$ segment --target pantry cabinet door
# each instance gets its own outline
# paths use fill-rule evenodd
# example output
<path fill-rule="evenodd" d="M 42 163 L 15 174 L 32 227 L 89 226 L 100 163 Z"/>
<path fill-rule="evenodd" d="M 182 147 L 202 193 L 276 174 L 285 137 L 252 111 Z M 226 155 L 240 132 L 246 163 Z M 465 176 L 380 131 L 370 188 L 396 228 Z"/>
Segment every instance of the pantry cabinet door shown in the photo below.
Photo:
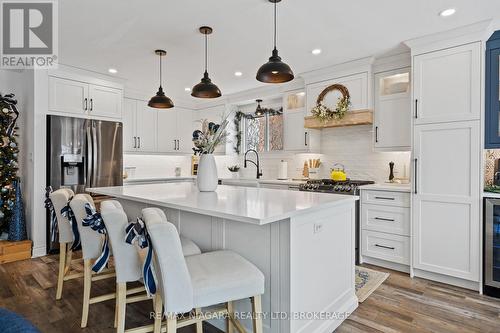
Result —
<path fill-rule="evenodd" d="M 176 107 L 177 119 L 177 151 L 184 153 L 193 153 L 192 149 L 193 145 L 192 140 L 192 134 L 194 130 L 193 116 L 193 112 L 192 110 Z"/>
<path fill-rule="evenodd" d="M 284 131 L 283 135 L 284 141 L 284 151 L 303 151 L 307 149 L 308 141 L 307 133 L 304 127 L 304 113 L 302 109 L 298 111 L 290 111 L 284 114 Z"/>
<path fill-rule="evenodd" d="M 158 122 L 157 126 L 158 136 L 158 152 L 167 153 L 171 153 L 176 152 L 177 142 L 177 113 L 175 109 L 162 110 L 158 111 Z"/>
<path fill-rule="evenodd" d="M 481 44 L 479 42 L 414 56 L 414 110 L 415 124 L 419 124 L 454 121 L 475 120 L 480 118 L 481 100 Z"/>
<path fill-rule="evenodd" d="M 123 119 L 122 118 L 123 126 L 123 148 L 124 152 L 133 152 L 137 150 L 137 143 L 136 126 L 137 104 L 137 100 L 125 98 L 124 100 Z"/>
<path fill-rule="evenodd" d="M 138 151 L 145 152 L 157 152 L 157 131 L 158 113 L 157 109 L 152 108 L 147 106 L 147 101 L 137 101 L 137 143 Z"/>
<path fill-rule="evenodd" d="M 77 116 L 86 116 L 89 109 L 89 85 L 83 82 L 53 77 L 49 77 L 49 109 L 50 111 L 74 114 Z"/>
<path fill-rule="evenodd" d="M 114 88 L 95 85 L 90 85 L 89 96 L 90 96 L 89 113 L 90 115 L 117 119 L 122 119 L 122 111 L 123 91 L 119 89 Z"/>
<path fill-rule="evenodd" d="M 468 121 L 414 126 L 414 159 L 413 228 L 413 262 L 414 268 L 473 281 L 479 281 L 480 205 L 480 150 L 479 121 Z"/>

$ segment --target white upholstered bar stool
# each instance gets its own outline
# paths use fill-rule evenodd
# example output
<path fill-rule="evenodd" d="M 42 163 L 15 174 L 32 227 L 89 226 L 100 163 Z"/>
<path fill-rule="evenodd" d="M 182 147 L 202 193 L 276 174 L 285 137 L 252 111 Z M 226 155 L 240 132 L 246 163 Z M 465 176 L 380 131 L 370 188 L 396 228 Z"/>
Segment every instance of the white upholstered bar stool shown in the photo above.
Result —
<path fill-rule="evenodd" d="M 49 198 L 53 206 L 55 216 L 57 220 L 57 226 L 58 230 L 60 251 L 59 256 L 59 263 L 56 296 L 56 301 L 62 298 L 63 285 L 65 281 L 82 277 L 84 273 L 78 272 L 71 272 L 71 264 L 82 260 L 80 259 L 72 260 L 72 246 L 74 241 L 74 237 L 71 224 L 72 222 L 65 216 L 61 214 L 62 209 L 66 207 L 70 199 L 74 196 L 74 192 L 70 189 L 63 188 L 52 192 L 49 194 Z"/>
<path fill-rule="evenodd" d="M 126 304 L 136 302 L 147 300 L 150 298 L 145 294 L 130 296 L 145 291 L 144 286 L 127 290 L 127 283 L 134 282 L 142 280 L 142 261 L 136 248 L 125 242 L 126 229 L 128 225 L 128 219 L 120 203 L 115 200 L 108 200 L 101 203 L 101 214 L 108 233 L 110 243 L 113 251 L 114 265 L 116 273 L 116 296 L 115 325 L 118 333 L 123 333 L 125 330 L 125 322 Z"/>
<path fill-rule="evenodd" d="M 225 309 L 216 313 L 229 314 L 228 331 L 233 332 L 235 327 L 240 333 L 246 332 L 242 325 L 232 314 L 232 301 L 250 298 L 252 303 L 253 321 L 253 333 L 262 333 L 262 321 L 261 296 L 264 292 L 264 275 L 257 267 L 239 255 L 231 251 L 215 251 L 187 257 L 183 257 L 180 238 L 174 225 L 170 223 L 163 223 L 162 218 L 155 209 L 143 209 L 143 217 L 151 239 L 155 258 L 154 265 L 158 285 L 157 292 L 160 296 L 164 306 L 164 313 L 166 317 L 166 333 L 176 333 L 178 328 L 196 323 L 196 333 L 202 333 L 202 320 L 199 316 L 191 316 L 186 319 L 177 320 L 177 314 L 190 312 L 194 309 L 196 315 L 201 314 L 201 308 L 224 303 Z M 162 319 L 159 317 L 155 319 L 154 332 L 161 333 Z"/>
<path fill-rule="evenodd" d="M 82 254 L 84 262 L 84 282 L 83 301 L 81 327 L 83 328 L 87 326 L 89 308 L 90 304 L 111 300 L 115 298 L 115 293 L 111 293 L 91 298 L 91 285 L 93 281 L 101 280 L 115 277 L 115 273 L 107 268 L 99 273 L 92 272 L 92 266 L 95 260 L 100 257 L 102 244 L 105 236 L 89 228 L 82 225 L 82 221 L 87 217 L 87 213 L 85 209 L 85 204 L 89 204 L 95 209 L 93 199 L 87 194 L 76 194 L 69 204 L 75 216 L 77 223 L 81 241 L 82 250 Z"/>

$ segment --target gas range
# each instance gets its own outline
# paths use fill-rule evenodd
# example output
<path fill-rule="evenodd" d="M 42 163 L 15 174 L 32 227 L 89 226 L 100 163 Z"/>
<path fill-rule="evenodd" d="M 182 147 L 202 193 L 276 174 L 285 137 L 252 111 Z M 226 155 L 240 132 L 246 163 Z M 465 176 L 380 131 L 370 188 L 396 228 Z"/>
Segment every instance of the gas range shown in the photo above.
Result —
<path fill-rule="evenodd" d="M 308 180 L 307 183 L 299 185 L 299 191 L 317 192 L 326 193 L 343 194 L 354 195 L 359 195 L 359 186 L 371 184 L 375 183 L 374 181 L 352 180 L 349 179 L 345 181 L 336 181 L 329 179 L 320 179 L 316 180 Z"/>

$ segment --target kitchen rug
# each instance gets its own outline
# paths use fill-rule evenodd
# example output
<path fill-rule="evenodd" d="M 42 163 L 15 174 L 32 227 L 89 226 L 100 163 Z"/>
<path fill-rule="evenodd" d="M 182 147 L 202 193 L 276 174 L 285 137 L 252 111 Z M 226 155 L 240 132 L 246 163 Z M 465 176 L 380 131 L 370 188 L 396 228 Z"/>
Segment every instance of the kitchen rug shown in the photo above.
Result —
<path fill-rule="evenodd" d="M 369 269 L 364 267 L 356 266 L 355 273 L 355 284 L 356 294 L 360 303 L 368 298 L 390 275 L 389 273 L 381 272 Z"/>

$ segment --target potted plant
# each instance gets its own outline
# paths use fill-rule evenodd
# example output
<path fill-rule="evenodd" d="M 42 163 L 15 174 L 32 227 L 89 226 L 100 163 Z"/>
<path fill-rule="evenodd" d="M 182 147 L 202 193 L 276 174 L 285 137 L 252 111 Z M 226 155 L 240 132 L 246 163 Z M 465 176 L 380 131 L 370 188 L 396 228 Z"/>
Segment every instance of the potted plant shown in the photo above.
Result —
<path fill-rule="evenodd" d="M 195 155 L 200 155 L 198 167 L 197 182 L 198 189 L 202 192 L 210 192 L 216 190 L 218 182 L 217 168 L 213 154 L 218 145 L 225 143 L 228 135 L 226 128 L 228 124 L 228 120 L 229 114 L 222 119 L 220 124 L 216 124 L 205 119 L 201 120 L 201 130 L 197 130 L 193 132 L 193 142 Z"/>

